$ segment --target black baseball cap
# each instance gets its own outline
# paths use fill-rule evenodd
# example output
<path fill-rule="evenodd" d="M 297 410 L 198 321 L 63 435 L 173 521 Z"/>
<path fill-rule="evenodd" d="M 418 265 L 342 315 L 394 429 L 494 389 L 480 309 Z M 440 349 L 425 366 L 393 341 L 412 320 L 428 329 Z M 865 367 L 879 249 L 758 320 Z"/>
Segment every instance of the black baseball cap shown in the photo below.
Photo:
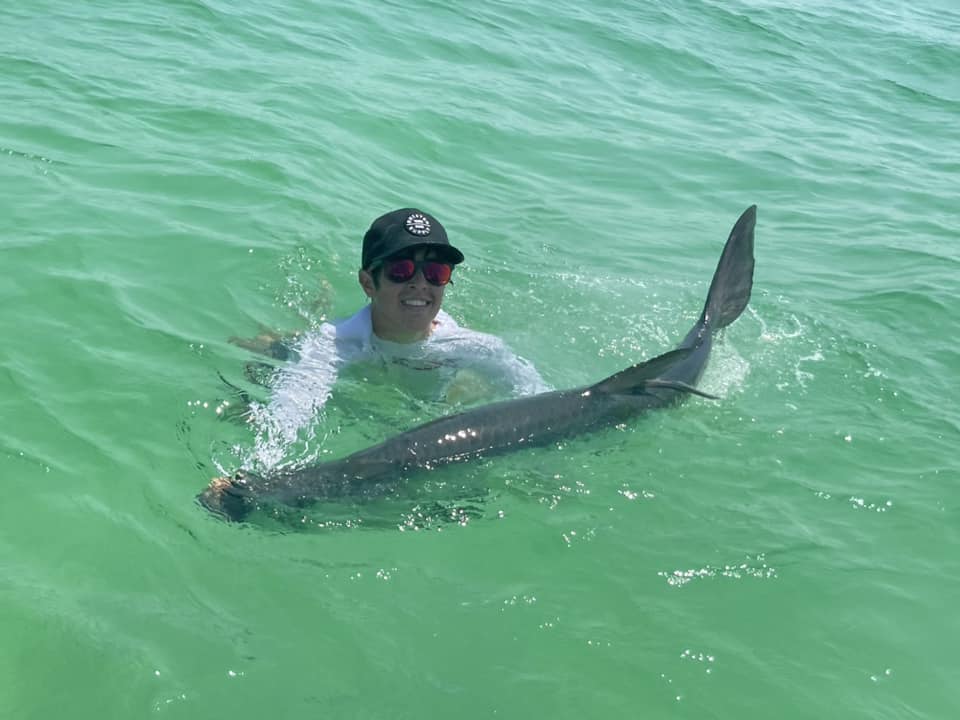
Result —
<path fill-rule="evenodd" d="M 450 244 L 445 230 L 439 221 L 430 214 L 415 208 L 403 208 L 385 214 L 375 219 L 363 237 L 362 252 L 362 269 L 368 269 L 376 263 L 407 249 L 422 246 L 435 246 L 442 251 L 444 259 L 455 265 L 463 262 L 464 257 L 461 251 Z"/>

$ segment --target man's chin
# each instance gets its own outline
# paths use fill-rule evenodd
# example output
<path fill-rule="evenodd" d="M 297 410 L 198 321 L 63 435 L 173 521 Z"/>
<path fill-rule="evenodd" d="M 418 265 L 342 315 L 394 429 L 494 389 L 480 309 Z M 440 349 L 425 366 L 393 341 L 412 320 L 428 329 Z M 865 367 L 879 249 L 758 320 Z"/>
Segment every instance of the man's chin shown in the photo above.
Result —
<path fill-rule="evenodd" d="M 397 327 L 398 333 L 412 338 L 410 341 L 425 339 L 433 331 L 435 314 L 425 313 L 417 316 L 407 315 Z"/>
<path fill-rule="evenodd" d="M 439 304 L 431 303 L 425 306 L 403 306 L 395 307 L 392 312 L 374 320 L 374 329 L 377 336 L 383 339 L 403 343 L 415 342 L 426 338 L 432 332 L 435 319 L 439 311 Z"/>

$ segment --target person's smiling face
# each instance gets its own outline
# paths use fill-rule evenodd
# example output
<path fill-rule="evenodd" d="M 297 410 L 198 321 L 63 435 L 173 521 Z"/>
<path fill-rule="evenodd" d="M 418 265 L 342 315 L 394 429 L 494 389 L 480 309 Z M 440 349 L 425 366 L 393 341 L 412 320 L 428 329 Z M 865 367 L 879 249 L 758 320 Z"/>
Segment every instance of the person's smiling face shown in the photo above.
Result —
<path fill-rule="evenodd" d="M 397 283 L 388 278 L 381 266 L 359 272 L 359 282 L 365 293 L 371 300 L 371 310 L 374 333 L 381 339 L 401 343 L 417 342 L 429 336 L 443 300 L 445 287 L 432 284 L 426 280 L 422 268 L 418 268 L 409 280 Z M 416 261 L 429 260 L 443 261 L 442 254 L 431 248 L 419 247 L 390 259 L 410 258 Z"/>

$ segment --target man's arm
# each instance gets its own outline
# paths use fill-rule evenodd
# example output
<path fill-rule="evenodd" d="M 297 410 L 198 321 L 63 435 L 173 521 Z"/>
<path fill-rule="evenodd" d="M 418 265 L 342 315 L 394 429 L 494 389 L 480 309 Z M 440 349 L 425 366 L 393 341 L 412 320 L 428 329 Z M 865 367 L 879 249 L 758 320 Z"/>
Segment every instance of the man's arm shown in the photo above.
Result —
<path fill-rule="evenodd" d="M 296 441 L 301 430 L 309 426 L 316 418 L 329 397 L 336 379 L 341 359 L 338 354 L 335 339 L 335 327 L 326 323 L 315 332 L 305 334 L 292 350 L 296 353 L 296 360 L 276 372 L 271 383 L 271 398 L 265 405 L 254 404 L 251 408 L 251 420 L 257 429 L 257 445 L 261 448 L 285 445 Z"/>
<path fill-rule="evenodd" d="M 283 332 L 260 324 L 258 335 L 251 338 L 243 338 L 236 336 L 228 337 L 228 342 L 248 350 L 279 360 L 295 360 L 297 356 L 294 349 L 304 331 Z M 303 317 L 316 318 L 321 322 L 325 320 L 333 303 L 333 288 L 327 280 L 321 279 L 318 287 L 317 296 L 309 305 L 307 309 L 308 313 Z"/>

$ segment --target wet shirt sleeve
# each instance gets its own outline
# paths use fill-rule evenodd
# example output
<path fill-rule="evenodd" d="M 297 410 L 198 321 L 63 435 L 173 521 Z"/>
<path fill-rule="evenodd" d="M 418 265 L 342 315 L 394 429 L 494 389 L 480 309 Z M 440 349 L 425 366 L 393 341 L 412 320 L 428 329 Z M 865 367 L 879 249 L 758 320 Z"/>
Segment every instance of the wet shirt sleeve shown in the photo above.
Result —
<path fill-rule="evenodd" d="M 325 325 L 317 332 L 305 336 L 297 348 L 298 359 L 285 367 L 275 376 L 271 389 L 271 399 L 267 404 L 251 408 L 252 418 L 261 438 L 288 443 L 295 441 L 302 429 L 310 425 L 330 396 L 342 359 L 338 350 L 333 326 Z"/>

